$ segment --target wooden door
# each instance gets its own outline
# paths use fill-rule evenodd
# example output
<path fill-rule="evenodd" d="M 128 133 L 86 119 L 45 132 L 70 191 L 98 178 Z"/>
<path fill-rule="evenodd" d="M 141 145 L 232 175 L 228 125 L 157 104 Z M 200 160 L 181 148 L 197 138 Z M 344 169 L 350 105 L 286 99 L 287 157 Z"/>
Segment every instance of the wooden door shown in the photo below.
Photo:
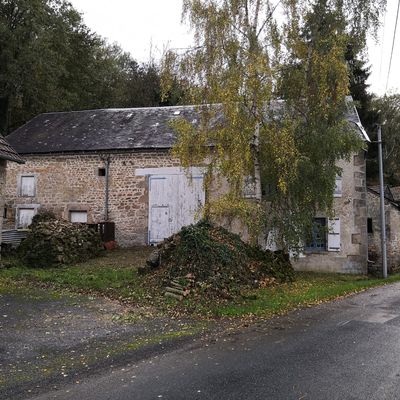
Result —
<path fill-rule="evenodd" d="M 194 176 L 189 178 L 184 174 L 172 174 L 170 175 L 151 175 L 149 178 L 149 242 L 150 244 L 159 242 L 177 232 L 184 226 L 189 225 L 196 221 L 200 216 L 201 207 L 204 205 L 205 197 L 203 186 L 203 176 Z"/>

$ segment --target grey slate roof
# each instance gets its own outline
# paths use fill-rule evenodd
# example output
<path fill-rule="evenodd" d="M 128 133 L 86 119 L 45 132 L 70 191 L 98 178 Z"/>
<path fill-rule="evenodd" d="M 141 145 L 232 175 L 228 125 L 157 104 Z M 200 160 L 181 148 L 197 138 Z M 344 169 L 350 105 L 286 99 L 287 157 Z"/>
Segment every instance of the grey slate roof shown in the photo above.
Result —
<path fill-rule="evenodd" d="M 400 203 L 400 186 L 390 187 L 392 186 L 386 185 L 384 189 L 385 194 L 385 198 L 391 201 L 396 203 Z M 380 188 L 379 184 L 374 186 L 371 186 L 368 188 L 375 192 L 380 193 Z"/>
<path fill-rule="evenodd" d="M 393 196 L 391 195 L 388 196 L 388 192 L 386 187 L 384 195 L 384 199 L 390 203 L 393 206 L 399 210 L 400 210 L 400 206 L 397 202 L 393 200 Z M 380 190 L 379 186 L 370 186 L 372 187 L 367 187 L 368 192 L 372 193 L 373 194 L 378 197 L 380 196 Z"/>
<path fill-rule="evenodd" d="M 77 152 L 146 149 L 169 149 L 175 144 L 176 134 L 168 122 L 175 118 L 182 117 L 195 125 L 200 118 L 197 106 L 176 106 L 172 107 L 135 108 L 125 109 L 109 109 L 47 113 L 39 115 L 6 137 L 9 142 L 20 154 L 39 154 L 69 152 Z M 350 109 L 348 119 L 356 124 L 365 135 L 355 108 L 353 113 Z M 369 140 L 367 135 L 365 140 Z M 278 108 L 282 106 L 277 104 Z"/>
<path fill-rule="evenodd" d="M 9 161 L 13 161 L 21 164 L 25 162 L 24 161 L 17 153 L 7 142 L 0 134 L 0 159 L 8 160 Z"/>
<path fill-rule="evenodd" d="M 167 149 L 172 147 L 176 140 L 176 134 L 170 126 L 169 121 L 180 116 L 192 122 L 199 118 L 193 106 L 171 107 L 138 108 L 124 109 L 110 109 L 47 113 L 38 115 L 26 124 L 10 134 L 7 139 L 19 153 L 24 154 L 112 150 L 147 149 Z"/>

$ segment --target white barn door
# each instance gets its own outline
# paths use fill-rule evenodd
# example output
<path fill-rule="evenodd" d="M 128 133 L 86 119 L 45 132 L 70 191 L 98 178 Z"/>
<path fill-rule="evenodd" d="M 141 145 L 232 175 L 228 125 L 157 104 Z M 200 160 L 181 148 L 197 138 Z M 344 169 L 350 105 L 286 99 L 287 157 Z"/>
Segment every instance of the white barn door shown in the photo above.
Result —
<path fill-rule="evenodd" d="M 205 200 L 205 195 L 203 187 L 203 176 L 198 174 L 188 178 L 184 173 L 179 174 L 151 175 L 149 177 L 149 244 L 157 243 L 177 232 L 184 226 L 194 223 L 199 217 L 199 211 L 204 204 Z"/>

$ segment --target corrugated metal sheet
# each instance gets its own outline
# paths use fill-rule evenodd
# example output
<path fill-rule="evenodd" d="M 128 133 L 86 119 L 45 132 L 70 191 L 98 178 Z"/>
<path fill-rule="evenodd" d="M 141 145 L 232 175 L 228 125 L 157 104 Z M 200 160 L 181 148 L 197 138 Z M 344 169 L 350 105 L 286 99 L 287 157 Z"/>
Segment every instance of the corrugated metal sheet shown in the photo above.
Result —
<path fill-rule="evenodd" d="M 30 230 L 19 230 L 13 229 L 15 230 L 3 230 L 2 233 L 1 244 L 5 244 L 10 245 L 13 247 L 17 247 L 21 242 L 24 238 L 25 239 L 29 231 Z"/>

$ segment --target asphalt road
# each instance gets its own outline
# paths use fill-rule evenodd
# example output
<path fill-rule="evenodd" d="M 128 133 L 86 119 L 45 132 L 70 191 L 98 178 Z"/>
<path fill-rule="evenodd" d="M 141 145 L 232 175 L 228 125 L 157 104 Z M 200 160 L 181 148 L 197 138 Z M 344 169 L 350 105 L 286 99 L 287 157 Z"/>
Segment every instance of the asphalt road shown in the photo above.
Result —
<path fill-rule="evenodd" d="M 286 316 L 250 326 L 237 332 L 194 343 L 168 353 L 110 373 L 90 378 L 82 383 L 65 387 L 61 390 L 36 397 L 35 400 L 60 399 L 64 400 L 91 399 L 101 400 L 194 399 L 274 399 L 315 399 L 319 400 L 332 399 L 400 399 L 400 283 L 361 293 L 343 300 L 299 311 Z"/>

